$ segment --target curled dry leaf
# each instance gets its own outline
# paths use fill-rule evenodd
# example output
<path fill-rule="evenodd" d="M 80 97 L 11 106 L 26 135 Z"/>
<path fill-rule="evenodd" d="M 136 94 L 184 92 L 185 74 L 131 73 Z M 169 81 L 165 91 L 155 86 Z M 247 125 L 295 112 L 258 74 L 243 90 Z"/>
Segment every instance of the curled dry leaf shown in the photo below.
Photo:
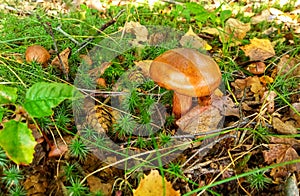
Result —
<path fill-rule="evenodd" d="M 251 28 L 250 23 L 244 23 L 238 20 L 233 18 L 229 18 L 225 23 L 224 33 L 220 33 L 220 37 L 221 42 L 225 43 L 230 41 L 231 42 L 233 41 L 231 36 L 236 39 L 238 40 L 242 40 L 246 35 L 247 32 L 250 31 Z M 238 42 L 236 42 L 236 45 L 241 44 Z"/>
<path fill-rule="evenodd" d="M 48 62 L 50 58 L 50 55 L 48 51 L 43 47 L 39 45 L 34 45 L 27 48 L 25 54 L 26 61 L 29 62 L 35 61 L 43 65 L 43 67 L 46 67 Z"/>
<path fill-rule="evenodd" d="M 289 121 L 284 122 L 279 119 L 280 118 L 274 117 L 272 121 L 272 126 L 273 124 L 274 130 L 275 128 L 277 132 L 281 134 L 297 134 L 297 129 L 290 123 L 289 122 Z"/>
<path fill-rule="evenodd" d="M 248 65 L 246 69 L 253 74 L 257 75 L 262 74 L 265 72 L 266 67 L 265 63 L 261 62 L 255 62 L 251 63 L 250 65 Z"/>
<path fill-rule="evenodd" d="M 196 34 L 193 31 L 191 25 L 187 33 L 183 36 L 182 37 L 180 41 L 181 46 L 185 47 L 189 47 L 197 49 L 201 49 L 210 50 L 212 48 L 206 41 L 201 38 Z"/>
<path fill-rule="evenodd" d="M 249 56 L 250 60 L 253 61 L 263 61 L 275 55 L 275 52 L 271 43 L 268 39 L 259 39 L 255 38 L 249 41 L 252 42 L 248 45 L 241 47 L 241 48 L 245 53 L 246 56 Z"/>
<path fill-rule="evenodd" d="M 68 59 L 71 52 L 71 48 L 67 48 L 59 54 L 60 57 L 62 61 L 63 65 L 61 63 L 59 60 L 58 56 L 57 56 L 52 60 L 51 65 L 55 66 L 59 68 L 61 70 L 66 74 L 70 73 L 69 72 L 69 68 Z"/>
<path fill-rule="evenodd" d="M 272 144 L 268 144 L 269 149 L 263 151 L 263 155 L 265 162 L 269 164 L 274 163 L 281 163 L 299 158 L 299 156 L 296 150 L 297 149 L 299 150 L 300 145 L 299 141 L 293 138 L 284 138 L 270 137 L 270 143 L 274 143 Z M 279 167 L 273 168 L 270 175 L 274 177 L 275 179 L 281 177 L 287 177 L 289 173 L 297 172 L 298 174 L 300 171 L 300 163 L 294 163 L 296 164 L 292 164 Z"/>
<path fill-rule="evenodd" d="M 151 170 L 150 174 L 146 176 L 146 174 L 144 179 L 142 179 L 137 189 L 135 190 L 133 190 L 133 195 L 136 196 L 155 196 L 162 195 L 162 194 L 165 190 L 165 196 L 180 196 L 180 192 L 179 191 L 175 191 L 172 187 L 172 184 L 162 177 L 157 170 Z M 164 179 L 164 185 L 163 183 L 162 179 L 163 181 Z"/>

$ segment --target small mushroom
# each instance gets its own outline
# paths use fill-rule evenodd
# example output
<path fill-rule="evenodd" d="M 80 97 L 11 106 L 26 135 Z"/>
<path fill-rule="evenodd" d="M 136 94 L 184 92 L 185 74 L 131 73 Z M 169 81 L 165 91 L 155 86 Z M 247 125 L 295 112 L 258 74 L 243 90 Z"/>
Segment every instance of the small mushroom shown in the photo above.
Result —
<path fill-rule="evenodd" d="M 211 95 L 215 89 L 217 89 L 221 82 L 221 73 L 219 67 L 215 61 L 210 57 L 206 55 L 202 54 L 197 51 L 193 49 L 182 48 L 178 48 L 167 51 L 161 55 L 154 59 L 150 67 L 150 75 L 153 80 L 160 86 L 167 89 L 174 91 L 173 102 L 173 113 L 176 119 L 179 119 L 183 115 L 189 111 L 192 105 L 192 97 L 203 97 Z"/>
<path fill-rule="evenodd" d="M 26 61 L 29 62 L 36 61 L 36 62 L 41 64 L 45 67 L 46 67 L 48 62 L 50 58 L 50 55 L 48 51 L 43 47 L 39 45 L 32 45 L 27 48 L 25 53 Z"/>

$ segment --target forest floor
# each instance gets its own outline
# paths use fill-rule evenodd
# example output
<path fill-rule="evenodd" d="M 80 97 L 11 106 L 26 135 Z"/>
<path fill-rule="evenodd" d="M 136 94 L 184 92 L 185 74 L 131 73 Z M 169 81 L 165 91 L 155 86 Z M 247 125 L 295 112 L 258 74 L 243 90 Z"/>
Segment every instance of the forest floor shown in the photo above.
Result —
<path fill-rule="evenodd" d="M 0 179 L 0 195 L 27 195 L 31 196 L 46 195 L 117 195 L 154 195 L 299 195 L 300 169 L 300 54 L 300 1 L 266 1 L 258 3 L 253 1 L 177 1 L 102 1 L 26 1 L 18 2 L 9 0 L 0 4 Z M 166 82 L 176 83 L 182 79 L 194 84 L 202 80 L 198 95 L 180 95 L 185 84 L 176 84 L 175 91 L 169 83 L 163 86 L 161 81 L 166 76 Z M 179 103 L 181 109 L 175 110 L 180 96 L 189 101 Z M 197 79 L 186 79 L 188 74 L 197 75 Z M 153 71 L 155 65 L 159 66 L 158 73 Z M 189 48 L 184 50 L 172 50 L 177 48 Z M 165 61 L 157 58 L 165 55 Z M 175 72 L 173 77 L 166 75 Z"/>

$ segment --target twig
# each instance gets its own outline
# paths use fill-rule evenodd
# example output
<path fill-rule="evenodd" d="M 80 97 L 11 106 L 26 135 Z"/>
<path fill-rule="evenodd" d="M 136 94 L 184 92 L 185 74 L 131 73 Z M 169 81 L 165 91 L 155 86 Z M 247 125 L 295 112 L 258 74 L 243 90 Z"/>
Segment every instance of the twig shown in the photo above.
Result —
<path fill-rule="evenodd" d="M 98 31 L 97 35 L 102 34 L 104 30 L 116 22 L 117 20 L 125 10 L 124 9 L 122 10 L 113 18 L 98 29 Z M 80 48 L 74 53 L 77 53 L 78 52 L 89 44 L 95 37 L 96 36 L 92 36 L 86 39 L 81 43 L 79 44 Z"/>
<path fill-rule="evenodd" d="M 68 76 L 68 72 L 67 74 L 65 66 L 64 64 L 59 54 L 59 53 L 56 41 L 54 35 L 51 24 L 49 22 L 45 23 L 48 25 L 47 26 L 42 22 L 40 17 L 38 14 L 37 17 L 41 24 L 44 28 L 46 32 L 50 35 L 51 35 L 51 37 L 53 41 L 55 52 L 56 53 L 62 68 L 63 72 L 66 77 L 67 82 L 69 80 Z"/>
<path fill-rule="evenodd" d="M 63 30 L 62 30 L 61 26 L 59 26 L 54 29 L 58 31 L 67 37 L 77 45 L 79 45 L 81 44 L 70 35 Z"/>

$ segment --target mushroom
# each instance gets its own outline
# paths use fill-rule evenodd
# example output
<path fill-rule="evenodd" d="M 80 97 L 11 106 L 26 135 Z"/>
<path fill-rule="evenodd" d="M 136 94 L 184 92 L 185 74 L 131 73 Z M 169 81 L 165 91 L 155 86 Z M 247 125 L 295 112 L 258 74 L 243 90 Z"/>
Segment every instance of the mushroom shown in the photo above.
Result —
<path fill-rule="evenodd" d="M 39 45 L 32 45 L 27 48 L 25 53 L 26 61 L 29 62 L 36 61 L 36 62 L 41 64 L 45 67 L 46 67 L 48 62 L 50 58 L 50 55 L 48 51 L 43 47 Z"/>
<path fill-rule="evenodd" d="M 218 65 L 212 58 L 193 49 L 183 48 L 179 48 L 175 49 L 169 50 L 154 59 L 150 67 L 150 77 L 160 86 L 169 90 L 174 90 L 173 103 L 173 113 L 178 120 L 183 115 L 189 111 L 192 106 L 192 97 L 205 97 L 210 95 L 217 89 L 221 82 L 221 73 Z"/>

